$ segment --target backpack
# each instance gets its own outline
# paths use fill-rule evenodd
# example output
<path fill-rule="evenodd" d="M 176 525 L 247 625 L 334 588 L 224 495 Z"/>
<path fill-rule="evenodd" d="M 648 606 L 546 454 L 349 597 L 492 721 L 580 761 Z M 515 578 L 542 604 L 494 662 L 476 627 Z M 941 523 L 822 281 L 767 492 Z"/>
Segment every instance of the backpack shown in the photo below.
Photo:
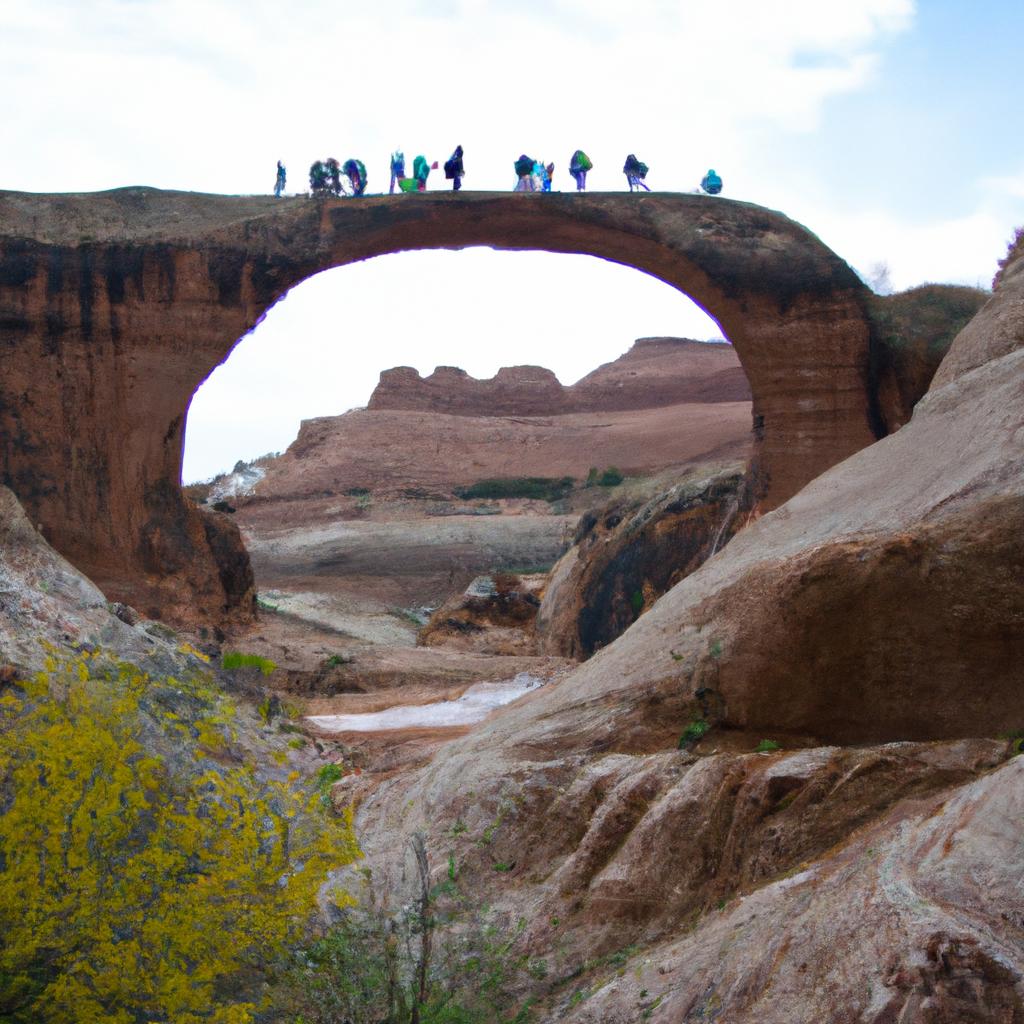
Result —
<path fill-rule="evenodd" d="M 572 155 L 570 166 L 571 170 L 588 171 L 592 170 L 593 165 L 589 158 L 582 150 L 578 150 Z"/>

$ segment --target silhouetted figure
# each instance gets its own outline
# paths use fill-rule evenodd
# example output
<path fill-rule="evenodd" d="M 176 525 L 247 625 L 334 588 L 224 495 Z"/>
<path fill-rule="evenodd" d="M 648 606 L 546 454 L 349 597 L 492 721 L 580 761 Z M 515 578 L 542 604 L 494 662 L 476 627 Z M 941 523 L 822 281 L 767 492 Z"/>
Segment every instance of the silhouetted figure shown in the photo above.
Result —
<path fill-rule="evenodd" d="M 417 191 L 426 191 L 426 186 L 430 171 L 436 169 L 438 165 L 436 161 L 429 165 L 424 155 L 419 155 L 414 159 L 413 170 L 413 176 L 417 183 Z"/>
<path fill-rule="evenodd" d="M 444 165 L 445 178 L 453 181 L 453 191 L 458 191 L 461 187 L 461 179 L 465 174 L 463 160 L 463 148 L 459 144 L 449 159 Z"/>
<path fill-rule="evenodd" d="M 341 166 L 338 160 L 333 157 L 324 162 L 328 173 L 329 191 L 336 196 L 340 196 L 342 192 L 341 175 Z"/>
<path fill-rule="evenodd" d="M 390 163 L 390 172 L 391 176 L 389 190 L 389 194 L 393 194 L 395 190 L 395 184 L 405 177 L 405 158 L 403 152 L 396 150 L 391 154 Z"/>
<path fill-rule="evenodd" d="M 322 161 L 318 160 L 311 165 L 309 174 L 310 190 L 313 195 L 324 195 L 329 193 L 329 171 L 327 165 Z"/>
<path fill-rule="evenodd" d="M 534 168 L 537 162 L 523 153 L 515 162 L 514 166 L 517 176 L 517 183 L 514 189 L 517 192 L 531 192 L 536 191 L 536 182 L 534 176 Z"/>

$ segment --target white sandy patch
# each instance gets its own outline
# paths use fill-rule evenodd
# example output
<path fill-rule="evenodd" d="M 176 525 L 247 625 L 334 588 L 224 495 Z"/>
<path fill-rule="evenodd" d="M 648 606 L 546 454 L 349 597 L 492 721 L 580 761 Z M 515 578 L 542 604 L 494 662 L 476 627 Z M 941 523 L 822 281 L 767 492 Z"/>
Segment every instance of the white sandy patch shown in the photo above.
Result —
<path fill-rule="evenodd" d="M 473 684 L 457 700 L 443 701 L 417 706 L 397 706 L 375 713 L 340 715 L 309 716 L 308 720 L 319 728 L 335 732 L 374 732 L 399 729 L 453 727 L 478 723 L 493 711 L 544 685 L 543 680 L 524 672 L 507 681 Z"/>

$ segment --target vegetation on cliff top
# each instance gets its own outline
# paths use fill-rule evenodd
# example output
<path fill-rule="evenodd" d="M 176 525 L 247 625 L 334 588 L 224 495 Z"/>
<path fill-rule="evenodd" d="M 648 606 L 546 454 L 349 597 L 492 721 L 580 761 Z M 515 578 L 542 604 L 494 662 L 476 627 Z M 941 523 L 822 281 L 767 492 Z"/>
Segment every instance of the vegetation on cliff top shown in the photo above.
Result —
<path fill-rule="evenodd" d="M 349 817 L 329 817 L 314 781 L 266 782 L 231 756 L 232 708 L 203 678 L 154 680 L 129 664 L 116 665 L 86 654 L 65 662 L 52 658 L 34 680 L 7 687 L 0 697 L 0 1018 L 11 1023 L 132 1024 L 137 1021 L 243 1023 L 252 1020 L 259 997 L 262 963 L 300 937 L 328 871 L 359 856 Z"/>
<path fill-rule="evenodd" d="M 1013 239 L 1009 242 L 1007 254 L 998 262 L 998 269 L 992 283 L 993 291 L 998 287 L 1007 268 L 1019 258 L 1024 258 L 1024 227 L 1019 227 L 1015 230 Z"/>

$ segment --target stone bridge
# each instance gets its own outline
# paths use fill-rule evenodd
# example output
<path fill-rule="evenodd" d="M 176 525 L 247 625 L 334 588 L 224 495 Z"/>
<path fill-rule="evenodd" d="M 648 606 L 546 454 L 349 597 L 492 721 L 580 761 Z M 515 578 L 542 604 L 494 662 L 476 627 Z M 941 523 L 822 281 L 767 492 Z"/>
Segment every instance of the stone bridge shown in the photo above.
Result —
<path fill-rule="evenodd" d="M 252 574 L 237 531 L 226 517 L 200 511 L 184 499 L 179 486 L 186 410 L 197 388 L 276 301 L 299 282 L 324 269 L 403 250 L 476 246 L 587 254 L 637 268 L 683 291 L 715 318 L 739 355 L 753 392 L 756 475 L 764 509 L 779 505 L 815 476 L 885 433 L 872 380 L 867 291 L 849 267 L 810 232 L 782 215 L 750 204 L 694 195 L 442 193 L 329 200 L 218 196 L 126 187 L 105 193 L 53 195 L 0 192 L 0 480 L 12 488 L 51 543 L 113 596 L 134 603 L 147 614 L 182 620 L 246 612 L 252 604 Z"/>

